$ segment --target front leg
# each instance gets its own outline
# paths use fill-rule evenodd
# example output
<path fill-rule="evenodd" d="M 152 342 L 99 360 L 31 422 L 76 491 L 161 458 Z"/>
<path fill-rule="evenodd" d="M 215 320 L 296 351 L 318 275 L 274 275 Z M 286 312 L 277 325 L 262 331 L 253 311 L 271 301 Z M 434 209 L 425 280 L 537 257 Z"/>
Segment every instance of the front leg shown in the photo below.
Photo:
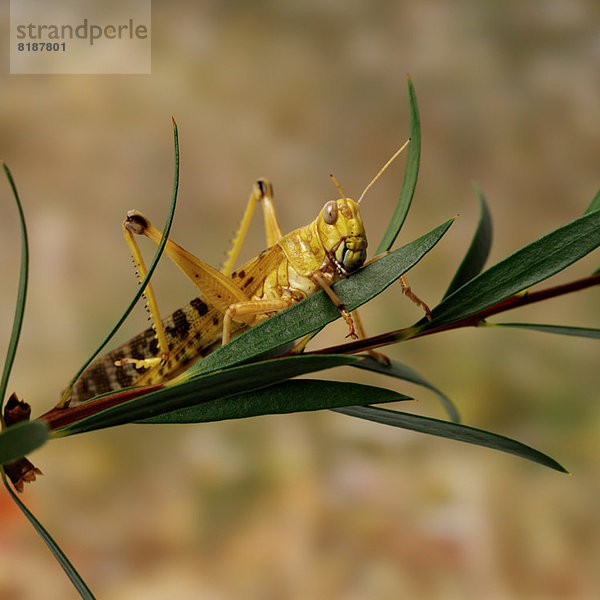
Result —
<path fill-rule="evenodd" d="M 359 339 L 355 329 L 352 317 L 345 305 L 332 289 L 327 281 L 320 272 L 316 271 L 311 274 L 310 277 L 319 287 L 325 291 L 348 325 L 349 329 L 349 332 L 347 336 L 353 339 Z"/>

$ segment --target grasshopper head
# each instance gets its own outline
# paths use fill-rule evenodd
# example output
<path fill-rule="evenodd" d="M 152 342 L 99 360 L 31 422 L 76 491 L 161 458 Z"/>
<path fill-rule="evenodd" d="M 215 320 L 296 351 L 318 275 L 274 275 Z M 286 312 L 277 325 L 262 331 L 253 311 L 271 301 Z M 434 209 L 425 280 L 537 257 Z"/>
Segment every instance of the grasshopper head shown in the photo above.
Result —
<path fill-rule="evenodd" d="M 367 241 L 358 203 L 348 198 L 336 199 L 325 204 L 317 220 L 317 227 L 319 236 L 327 255 L 341 275 L 346 275 L 360 269 L 366 258 Z"/>
<path fill-rule="evenodd" d="M 344 276 L 357 270 L 364 264 L 366 257 L 367 240 L 359 209 L 359 205 L 366 193 L 389 166 L 409 144 L 410 138 L 388 161 L 362 192 L 357 203 L 346 196 L 336 179 L 332 174 L 330 176 L 343 198 L 327 202 L 315 222 L 318 232 L 319 238 L 328 258 L 334 265 L 339 275 Z"/>

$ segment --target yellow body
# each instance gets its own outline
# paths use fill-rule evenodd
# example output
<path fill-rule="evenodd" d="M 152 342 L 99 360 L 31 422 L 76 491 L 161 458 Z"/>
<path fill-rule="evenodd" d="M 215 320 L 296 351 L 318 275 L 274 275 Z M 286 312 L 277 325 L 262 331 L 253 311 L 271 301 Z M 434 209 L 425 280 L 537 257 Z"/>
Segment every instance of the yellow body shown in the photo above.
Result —
<path fill-rule="evenodd" d="M 73 406 L 102 393 L 129 386 L 159 383 L 172 378 L 237 334 L 321 289 L 325 290 L 348 323 L 351 336 L 355 337 L 352 318 L 330 287 L 336 281 L 360 268 L 366 259 L 367 240 L 358 204 L 347 197 L 327 202 L 315 220 L 308 225 L 283 236 L 272 203 L 272 188 L 266 180 L 259 180 L 255 186 L 228 262 L 221 272 L 201 261 L 169 239 L 164 251 L 198 287 L 201 295 L 161 322 L 152 288 L 148 287 L 146 294 L 154 325 L 125 344 L 94 361 L 74 384 L 67 404 Z M 236 270 L 232 269 L 255 206 L 258 201 L 262 202 L 269 247 L 257 257 Z M 158 244 L 162 235 L 144 216 L 132 210 L 123 226 L 140 275 L 144 276 L 145 268 L 132 234 L 144 234 Z"/>

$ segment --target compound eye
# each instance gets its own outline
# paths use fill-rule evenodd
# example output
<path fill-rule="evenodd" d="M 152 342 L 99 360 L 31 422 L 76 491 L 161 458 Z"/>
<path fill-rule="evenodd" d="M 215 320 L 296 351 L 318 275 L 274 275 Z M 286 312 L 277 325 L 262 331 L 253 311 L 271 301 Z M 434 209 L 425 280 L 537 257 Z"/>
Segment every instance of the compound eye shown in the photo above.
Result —
<path fill-rule="evenodd" d="M 337 221 L 338 212 L 337 207 L 337 201 L 333 200 L 326 203 L 323 208 L 322 213 L 325 223 L 332 225 Z"/>

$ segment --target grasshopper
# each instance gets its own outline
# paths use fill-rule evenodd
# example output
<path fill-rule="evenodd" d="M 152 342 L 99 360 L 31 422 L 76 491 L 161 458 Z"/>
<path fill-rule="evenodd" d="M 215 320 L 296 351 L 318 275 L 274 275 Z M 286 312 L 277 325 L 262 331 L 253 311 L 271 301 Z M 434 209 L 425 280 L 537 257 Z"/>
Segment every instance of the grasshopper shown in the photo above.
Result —
<path fill-rule="evenodd" d="M 357 202 L 347 197 L 333 176 L 342 198 L 326 202 L 315 221 L 284 236 L 273 203 L 273 186 L 265 179 L 259 179 L 253 187 L 244 216 L 225 264 L 220 271 L 200 260 L 169 239 L 165 247 L 165 253 L 199 289 L 200 295 L 162 321 L 153 291 L 149 283 L 144 295 L 154 325 L 119 347 L 92 362 L 75 383 L 64 406 L 74 406 L 100 394 L 126 387 L 161 383 L 178 375 L 191 365 L 240 333 L 319 290 L 325 291 L 347 323 L 350 338 L 366 337 L 357 312 L 350 313 L 331 287 L 333 283 L 361 268 L 366 261 L 367 239 L 360 212 L 360 203 L 367 191 L 409 142 L 407 141 L 394 155 L 365 189 Z M 143 214 L 133 210 L 128 213 L 122 227 L 140 278 L 145 276 L 146 268 L 134 235 L 145 235 L 156 244 L 160 244 L 161 234 Z M 262 205 L 268 248 L 238 269 L 233 269 L 257 203 Z M 411 291 L 405 278 L 401 278 L 402 289 L 409 298 L 429 312 L 428 306 Z"/>

